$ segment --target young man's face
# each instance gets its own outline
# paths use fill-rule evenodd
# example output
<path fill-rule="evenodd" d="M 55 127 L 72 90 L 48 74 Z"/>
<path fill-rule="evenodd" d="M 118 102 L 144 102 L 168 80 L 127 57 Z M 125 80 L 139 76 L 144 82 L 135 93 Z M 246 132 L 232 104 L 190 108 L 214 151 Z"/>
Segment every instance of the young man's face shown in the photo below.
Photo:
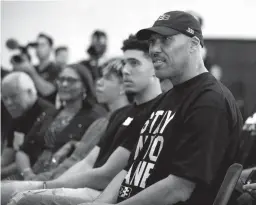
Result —
<path fill-rule="evenodd" d="M 102 77 L 99 79 L 98 80 L 96 84 L 96 95 L 99 103 L 105 103 L 109 104 L 115 100 L 122 94 L 123 88 L 123 84 L 121 80 L 118 76 L 114 74 L 109 72 L 108 70 L 103 68 Z"/>
<path fill-rule="evenodd" d="M 36 54 L 38 58 L 43 60 L 49 58 L 52 50 L 52 48 L 47 39 L 43 37 L 39 37 L 37 40 L 37 43 Z"/>
<path fill-rule="evenodd" d="M 150 82 L 150 81 L 155 74 L 153 65 L 152 61 L 149 56 L 146 55 L 143 51 L 137 50 L 126 50 L 124 53 L 124 58 L 126 63 L 122 71 L 123 75 L 125 90 L 128 93 L 133 93 L 135 94 L 141 92 L 145 89 L 146 89 Z"/>
<path fill-rule="evenodd" d="M 169 78 L 172 79 L 177 78 L 183 74 L 184 70 L 184 69 L 187 65 L 189 53 L 189 37 L 186 36 L 182 34 L 179 34 L 174 36 L 168 37 L 162 36 L 158 34 L 152 34 L 151 38 L 149 40 L 149 52 L 153 62 L 155 69 L 156 76 L 161 79 Z"/>

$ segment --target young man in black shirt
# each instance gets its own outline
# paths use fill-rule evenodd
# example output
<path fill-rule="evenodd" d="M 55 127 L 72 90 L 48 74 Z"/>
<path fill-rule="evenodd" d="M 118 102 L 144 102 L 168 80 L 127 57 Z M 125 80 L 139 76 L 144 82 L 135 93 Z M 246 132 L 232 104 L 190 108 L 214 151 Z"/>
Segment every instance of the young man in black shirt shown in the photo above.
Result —
<path fill-rule="evenodd" d="M 97 155 L 97 159 L 92 165 L 93 169 L 83 172 L 87 165 L 88 164 L 82 164 L 78 169 L 73 167 L 74 171 L 68 170 L 68 172 L 57 179 L 46 183 L 47 188 L 66 187 L 75 188 L 88 187 L 84 189 L 70 191 L 69 195 L 67 191 L 64 195 L 61 190 L 60 195 L 69 196 L 74 196 L 75 191 L 79 191 L 80 199 L 73 199 L 69 197 L 63 197 L 51 195 L 44 195 L 36 193 L 32 196 L 24 197 L 19 203 L 28 203 L 27 198 L 31 203 L 35 204 L 40 202 L 39 197 L 45 204 L 69 204 L 71 200 L 75 204 L 81 202 L 94 200 L 115 176 L 116 174 L 126 166 L 128 159 L 133 148 L 130 143 L 129 138 L 133 138 L 133 134 L 134 130 L 138 130 L 142 125 L 148 115 L 147 115 L 154 105 L 156 98 L 161 92 L 161 87 L 158 79 L 156 78 L 153 65 L 148 53 L 148 45 L 147 41 L 138 41 L 134 36 L 130 36 L 129 39 L 125 40 L 123 46 L 125 66 L 122 71 L 125 91 L 134 96 L 135 103 L 130 106 L 119 110 L 111 116 L 110 123 L 105 136 L 97 146 L 99 151 Z M 117 122 L 121 122 L 121 124 L 116 124 Z"/>
<path fill-rule="evenodd" d="M 7 120 L 6 125 L 2 129 L 2 133 L 7 140 L 7 147 L 3 151 L 1 158 L 1 166 L 2 168 L 1 173 L 2 179 L 16 172 L 16 164 L 14 163 L 15 153 L 23 142 L 24 138 L 28 133 L 33 126 L 34 123 L 40 120 L 41 121 L 47 114 L 55 109 L 53 105 L 39 98 L 38 98 L 36 89 L 34 84 L 32 80 L 26 73 L 20 72 L 13 72 L 4 77 L 2 83 L 2 101 L 7 111 L 11 117 L 10 119 L 2 119 L 3 121 Z"/>
<path fill-rule="evenodd" d="M 162 204 L 211 205 L 229 166 L 236 161 L 235 157 L 239 147 L 240 139 L 239 135 L 242 127 L 242 117 L 232 95 L 226 87 L 209 74 L 204 66 L 200 50 L 203 45 L 203 38 L 199 22 L 190 14 L 180 11 L 172 11 L 161 15 L 151 28 L 142 30 L 137 33 L 138 39 L 149 39 L 149 49 L 154 65 L 157 77 L 162 79 L 169 78 L 174 85 L 173 89 L 166 93 L 156 102 L 157 106 L 153 109 L 151 114 L 138 134 L 133 132 L 132 136 L 139 135 L 139 140 L 136 147 L 131 155 L 128 166 L 114 178 L 102 194 L 93 204 L 97 205 L 107 203 L 125 205 L 125 204 L 134 205 Z"/>

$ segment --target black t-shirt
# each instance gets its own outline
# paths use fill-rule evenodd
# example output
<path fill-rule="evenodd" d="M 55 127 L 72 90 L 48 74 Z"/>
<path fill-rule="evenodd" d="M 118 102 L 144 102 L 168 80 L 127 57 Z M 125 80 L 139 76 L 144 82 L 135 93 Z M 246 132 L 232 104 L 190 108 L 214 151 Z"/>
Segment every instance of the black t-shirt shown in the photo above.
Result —
<path fill-rule="evenodd" d="M 101 149 L 98 157 L 94 166 L 95 168 L 103 165 L 108 159 L 113 152 L 120 146 L 125 148 L 130 151 L 132 151 L 133 146 L 131 146 L 128 139 L 133 136 L 131 134 L 138 126 L 137 121 L 138 123 L 138 118 L 143 118 L 145 113 L 149 113 L 151 106 L 154 105 L 154 99 L 139 105 L 134 104 L 127 106 L 118 110 L 111 116 L 110 121 L 109 127 L 107 129 L 106 134 L 99 143 L 98 145 Z M 135 145 L 136 143 L 132 144 Z"/>
<path fill-rule="evenodd" d="M 61 67 L 52 62 L 51 61 L 41 72 L 39 69 L 39 65 L 35 66 L 35 68 L 38 74 L 45 80 L 55 85 L 55 81 L 61 71 Z M 39 92 L 40 97 L 41 97 L 45 99 L 54 104 L 56 99 L 57 89 L 56 91 L 52 93 L 48 96 L 42 96 Z"/>
<path fill-rule="evenodd" d="M 220 83 L 210 73 L 204 73 L 192 79 L 173 88 L 165 94 L 156 102 L 157 106 L 151 114 L 149 119 L 145 122 L 139 133 L 139 140 L 131 155 L 128 166 L 125 168 L 128 172 L 121 186 L 118 198 L 118 202 L 122 201 L 137 194 L 144 189 L 157 182 L 169 176 L 170 174 L 190 180 L 196 183 L 196 187 L 190 198 L 187 202 L 181 202 L 176 204 L 197 205 L 211 205 L 219 187 L 229 166 L 235 162 L 235 157 L 240 141 L 240 133 L 242 125 L 242 118 L 238 108 L 232 95 L 227 88 Z M 133 137 L 137 134 L 133 132 Z"/>
<path fill-rule="evenodd" d="M 9 131 L 6 131 L 7 141 L 7 147 L 12 148 L 13 146 L 14 135 L 17 133 L 18 134 L 21 136 L 22 134 L 23 136 L 27 135 L 40 115 L 45 115 L 46 113 L 51 112 L 56 109 L 54 107 L 54 106 L 48 102 L 44 100 L 39 98 L 33 106 L 22 116 L 16 119 L 11 121 L 8 128 L 5 128 Z"/>

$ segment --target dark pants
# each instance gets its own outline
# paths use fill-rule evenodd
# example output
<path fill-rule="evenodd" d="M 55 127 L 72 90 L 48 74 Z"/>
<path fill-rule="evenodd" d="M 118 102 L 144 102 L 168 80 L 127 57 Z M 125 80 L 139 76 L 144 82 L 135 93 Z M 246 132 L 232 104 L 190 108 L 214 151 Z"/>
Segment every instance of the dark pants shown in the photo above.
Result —
<path fill-rule="evenodd" d="M 18 205 L 77 205 L 86 202 L 82 199 L 69 197 L 60 196 L 44 195 L 30 195 L 21 199 L 17 204 Z"/>

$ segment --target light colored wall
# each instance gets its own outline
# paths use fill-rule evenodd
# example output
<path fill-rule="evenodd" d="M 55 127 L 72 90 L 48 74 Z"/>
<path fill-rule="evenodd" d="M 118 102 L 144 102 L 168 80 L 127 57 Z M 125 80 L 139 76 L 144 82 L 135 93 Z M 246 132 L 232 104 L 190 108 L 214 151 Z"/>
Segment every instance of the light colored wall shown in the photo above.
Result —
<path fill-rule="evenodd" d="M 85 49 L 88 45 L 90 35 L 93 30 L 97 28 L 105 30 L 108 34 L 109 38 L 109 47 L 108 52 L 110 56 L 121 54 L 120 48 L 122 42 L 130 33 L 134 33 L 141 28 L 151 26 L 155 19 L 164 12 L 171 10 L 193 10 L 199 13 L 203 16 L 205 22 L 204 33 L 205 37 L 226 38 L 252 38 L 256 39 L 256 31 L 255 22 L 256 16 L 255 7 L 256 9 L 255 0 L 125 0 L 61 0 L 57 1 L 3 1 L 1 11 L 1 21 L 2 25 L 1 30 L 1 57 L 3 66 L 9 66 L 9 58 L 13 53 L 6 49 L 5 42 L 8 38 L 12 37 L 17 39 L 24 44 L 31 40 L 35 40 L 38 33 L 42 31 L 47 33 L 54 37 L 56 46 L 61 45 L 66 45 L 70 47 L 71 53 L 71 61 L 76 61 L 86 57 Z"/>

